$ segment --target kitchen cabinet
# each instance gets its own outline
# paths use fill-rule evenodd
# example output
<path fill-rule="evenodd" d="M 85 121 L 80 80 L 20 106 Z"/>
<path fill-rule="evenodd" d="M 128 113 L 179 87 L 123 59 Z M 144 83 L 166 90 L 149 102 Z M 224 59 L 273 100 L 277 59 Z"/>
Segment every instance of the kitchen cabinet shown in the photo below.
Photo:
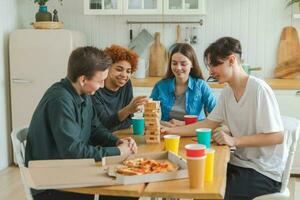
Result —
<path fill-rule="evenodd" d="M 145 95 L 150 96 L 152 91 L 153 87 L 133 87 L 133 95 L 136 96 Z M 212 89 L 214 94 L 216 97 L 217 99 L 220 95 L 222 90 L 222 88 L 214 88 Z"/>
<path fill-rule="evenodd" d="M 124 0 L 124 4 L 123 9 L 124 9 L 123 14 L 130 15 L 154 15 L 156 14 L 161 15 L 162 13 L 162 0 Z"/>
<path fill-rule="evenodd" d="M 89 15 L 205 15 L 205 0 L 84 0 L 84 14 Z"/>
<path fill-rule="evenodd" d="M 84 14 L 87 15 L 119 15 L 123 14 L 123 9 L 122 0 L 84 0 Z"/>
<path fill-rule="evenodd" d="M 300 90 L 274 90 L 274 93 L 278 102 L 281 114 L 282 115 L 283 115 L 296 118 L 299 120 L 300 120 Z"/>
<path fill-rule="evenodd" d="M 275 95 L 279 105 L 281 115 L 297 118 L 299 121 L 300 119 L 300 90 L 274 90 Z M 299 158 L 300 152 L 300 139 L 298 142 L 296 151 L 291 171 L 292 174 L 300 174 L 300 156 Z"/>
<path fill-rule="evenodd" d="M 205 0 L 165 0 L 164 3 L 164 8 L 163 13 L 166 15 L 204 15 L 205 13 Z"/>

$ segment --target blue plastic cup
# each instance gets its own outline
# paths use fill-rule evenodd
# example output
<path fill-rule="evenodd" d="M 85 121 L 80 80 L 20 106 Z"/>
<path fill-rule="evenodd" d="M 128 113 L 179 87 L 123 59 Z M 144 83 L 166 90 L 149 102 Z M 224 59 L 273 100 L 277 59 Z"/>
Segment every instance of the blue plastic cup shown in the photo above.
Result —
<path fill-rule="evenodd" d="M 142 117 L 132 117 L 132 120 L 131 120 L 133 127 L 133 134 L 136 135 L 143 135 L 144 133 L 145 124 L 144 123 L 144 118 Z"/>
<path fill-rule="evenodd" d="M 206 146 L 206 147 L 208 150 L 211 146 L 211 129 L 207 128 L 198 128 L 200 129 L 196 129 L 196 132 L 198 144 L 202 144 Z"/>

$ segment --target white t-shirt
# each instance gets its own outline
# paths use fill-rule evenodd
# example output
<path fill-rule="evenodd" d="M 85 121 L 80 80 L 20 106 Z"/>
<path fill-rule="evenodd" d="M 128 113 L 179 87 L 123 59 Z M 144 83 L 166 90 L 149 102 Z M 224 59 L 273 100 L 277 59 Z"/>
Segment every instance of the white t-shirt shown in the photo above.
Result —
<path fill-rule="evenodd" d="M 272 90 L 264 81 L 251 76 L 248 79 L 244 93 L 238 102 L 236 100 L 234 96 L 233 90 L 229 87 L 224 88 L 219 98 L 217 106 L 215 108 L 208 117 L 208 119 L 224 124 L 228 126 L 233 136 L 242 136 L 253 135 L 258 133 L 283 132 L 283 126 L 277 101 Z M 282 144 L 263 147 L 237 147 L 236 151 L 231 154 L 230 163 L 237 166 L 251 168 L 264 175 L 281 183 L 282 172 L 283 172 L 286 159 L 286 155 L 284 151 L 284 143 Z"/>

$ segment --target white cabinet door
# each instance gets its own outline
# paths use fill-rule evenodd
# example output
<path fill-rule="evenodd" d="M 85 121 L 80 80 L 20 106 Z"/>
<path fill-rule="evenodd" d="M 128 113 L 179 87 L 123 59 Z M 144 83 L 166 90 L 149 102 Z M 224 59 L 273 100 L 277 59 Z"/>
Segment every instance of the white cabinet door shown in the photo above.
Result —
<path fill-rule="evenodd" d="M 167 15 L 204 15 L 205 13 L 205 0 L 164 0 L 164 14 Z"/>
<path fill-rule="evenodd" d="M 162 0 L 124 0 L 124 12 L 122 13 L 129 15 L 153 15 L 157 14 L 161 15 L 162 13 Z"/>
<path fill-rule="evenodd" d="M 281 114 L 282 115 L 283 115 L 296 118 L 300 120 L 300 90 L 274 90 L 275 95 L 278 102 Z"/>
<path fill-rule="evenodd" d="M 122 0 L 84 0 L 84 14 L 87 15 L 119 15 L 123 14 L 122 7 Z"/>

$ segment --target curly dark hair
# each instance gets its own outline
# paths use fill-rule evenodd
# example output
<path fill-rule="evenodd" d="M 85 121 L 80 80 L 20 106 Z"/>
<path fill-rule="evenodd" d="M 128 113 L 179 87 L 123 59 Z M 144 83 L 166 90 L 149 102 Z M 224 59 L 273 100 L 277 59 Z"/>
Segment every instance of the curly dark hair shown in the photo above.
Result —
<path fill-rule="evenodd" d="M 105 48 L 104 52 L 107 53 L 112 59 L 114 64 L 115 63 L 121 61 L 127 61 L 131 66 L 131 73 L 135 72 L 137 68 L 138 58 L 139 57 L 137 53 L 134 52 L 134 51 L 127 48 L 122 47 L 114 44 L 109 47 Z"/>

